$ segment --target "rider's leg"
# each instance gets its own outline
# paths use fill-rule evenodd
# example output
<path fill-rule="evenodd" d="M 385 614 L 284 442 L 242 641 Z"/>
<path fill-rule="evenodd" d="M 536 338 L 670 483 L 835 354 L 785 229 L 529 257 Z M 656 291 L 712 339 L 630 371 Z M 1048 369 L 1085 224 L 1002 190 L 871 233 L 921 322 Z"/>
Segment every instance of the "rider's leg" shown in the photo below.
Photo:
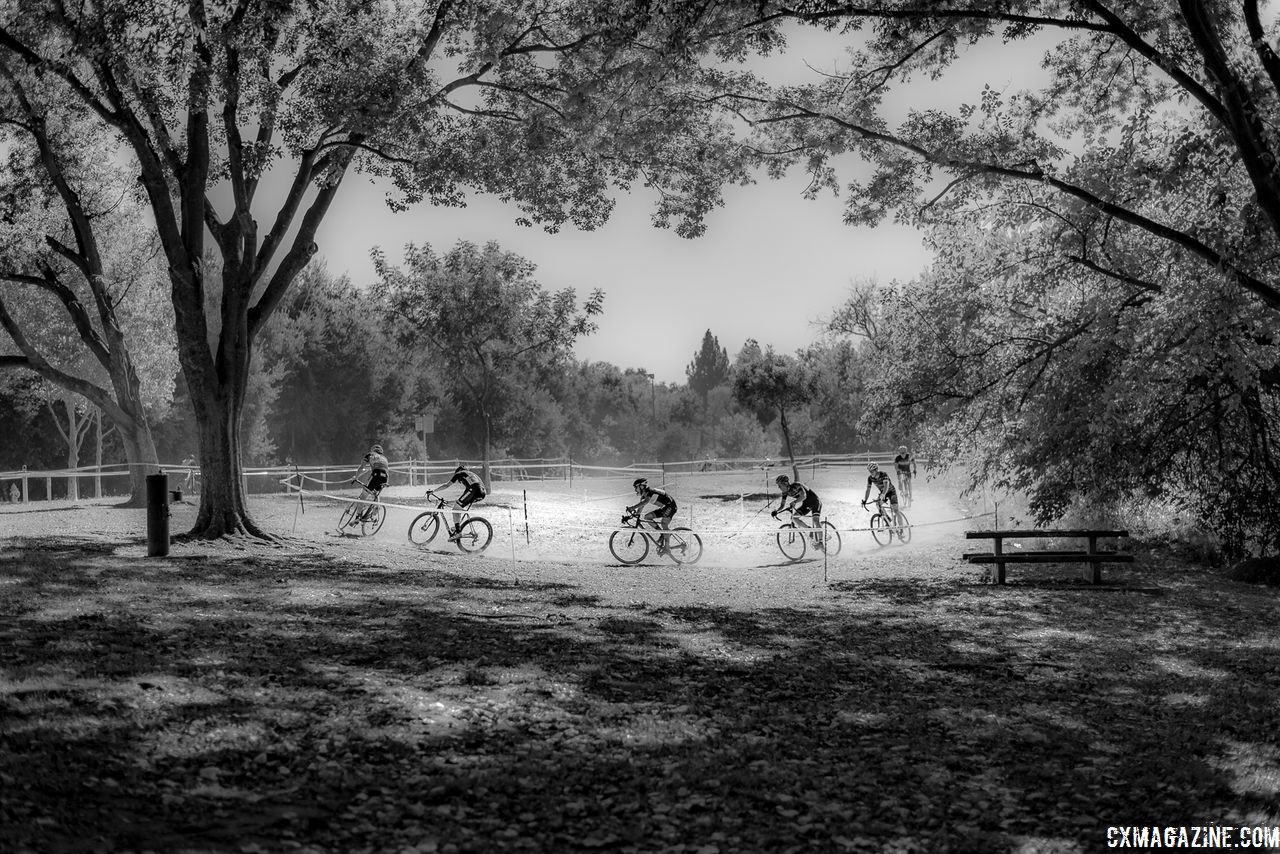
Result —
<path fill-rule="evenodd" d="M 647 513 L 641 518 L 653 528 L 661 530 L 667 528 L 665 518 L 656 510 Z M 658 544 L 659 552 L 665 552 L 667 545 L 667 537 L 661 534 L 658 538 Z"/>
<path fill-rule="evenodd" d="M 825 548 L 825 536 L 822 531 L 821 514 L 816 512 L 812 515 L 814 533 L 812 537 L 813 543 L 819 548 Z"/>

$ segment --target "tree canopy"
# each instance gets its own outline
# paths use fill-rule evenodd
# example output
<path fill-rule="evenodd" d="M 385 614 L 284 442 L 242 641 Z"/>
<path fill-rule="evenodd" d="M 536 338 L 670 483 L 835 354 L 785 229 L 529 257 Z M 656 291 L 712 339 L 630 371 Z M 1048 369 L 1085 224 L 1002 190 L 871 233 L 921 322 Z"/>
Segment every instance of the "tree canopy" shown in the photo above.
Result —
<path fill-rule="evenodd" d="M 391 180 L 397 206 L 421 199 L 440 205 L 462 205 L 468 191 L 490 192 L 519 206 L 530 223 L 592 227 L 609 215 L 611 190 L 639 182 L 659 190 L 655 222 L 695 235 L 725 180 L 741 177 L 728 123 L 714 118 L 687 89 L 696 31 L 711 24 L 689 10 L 653 8 L 646 2 L 459 2 L 444 0 L 374 5 L 347 0 L 317 5 L 281 5 L 252 0 L 223 4 L 111 0 L 85 7 L 35 0 L 10 6 L 0 19 L 0 60 L 5 98 L 30 104 L 30 115 L 76 115 L 111 133 L 140 178 L 169 274 L 180 360 L 196 414 L 204 486 L 194 534 L 261 533 L 246 511 L 240 476 L 241 427 L 254 341 L 299 273 L 318 251 L 314 238 L 349 171 L 362 170 Z M 272 172 L 285 178 L 283 199 L 267 199 L 265 175 Z M 83 241 L 93 223 L 76 224 Z"/>

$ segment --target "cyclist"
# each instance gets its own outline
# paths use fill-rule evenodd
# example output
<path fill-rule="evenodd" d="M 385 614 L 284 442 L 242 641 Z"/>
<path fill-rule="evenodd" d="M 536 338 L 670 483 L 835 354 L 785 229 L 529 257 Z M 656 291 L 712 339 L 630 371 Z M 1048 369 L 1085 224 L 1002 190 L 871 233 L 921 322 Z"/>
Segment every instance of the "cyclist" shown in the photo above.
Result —
<path fill-rule="evenodd" d="M 362 484 L 360 500 L 366 502 L 376 501 L 388 480 L 389 462 L 380 444 L 373 444 L 354 474 L 350 483 L 360 483 L 359 477 L 367 469 L 370 473 L 367 484 Z M 373 509 L 371 505 L 366 504 L 365 509 L 349 522 L 347 526 L 355 526 L 366 520 Z"/>
<path fill-rule="evenodd" d="M 461 536 L 457 526 L 460 522 L 461 512 L 476 502 L 486 497 L 487 493 L 479 476 L 467 468 L 466 464 L 461 464 L 456 467 L 454 474 L 450 479 L 431 491 L 438 492 L 447 488 L 455 483 L 462 484 L 463 492 L 456 500 L 453 505 L 455 509 L 452 515 L 454 524 L 448 528 L 450 534 L 449 541 L 455 541 Z"/>
<path fill-rule="evenodd" d="M 901 520 L 898 502 L 898 496 L 892 480 L 887 472 L 880 470 L 876 463 L 868 463 L 867 467 L 869 474 L 866 490 L 861 504 L 865 508 L 873 485 L 878 489 L 878 500 L 889 502 L 895 524 L 901 526 Z M 901 539 L 901 529 L 898 533 Z"/>
<path fill-rule="evenodd" d="M 902 445 L 898 447 L 894 461 L 897 477 L 899 490 L 906 505 L 910 506 L 912 499 L 912 481 L 917 472 L 914 458 L 906 446 Z"/>
<path fill-rule="evenodd" d="M 626 507 L 628 513 L 639 516 L 642 509 L 651 502 L 655 505 L 654 509 L 645 514 L 642 518 L 657 528 L 665 531 L 670 529 L 670 522 L 677 513 L 677 502 L 666 490 L 649 486 L 647 478 L 637 478 L 633 483 L 633 489 L 640 499 L 637 503 Z M 661 555 L 666 553 L 668 544 L 668 536 L 664 534 L 659 537 L 657 553 Z"/>
<path fill-rule="evenodd" d="M 793 521 L 800 527 L 810 527 L 803 517 L 812 516 L 812 526 L 816 533 L 821 527 L 821 501 L 817 493 L 799 482 L 791 482 L 787 475 L 783 474 L 775 477 L 775 482 L 782 494 L 780 505 L 776 510 L 771 511 L 771 515 L 774 519 L 785 509 L 791 510 Z M 816 547 L 825 551 L 825 542 L 815 534 L 812 538 Z M 784 508 L 790 498 L 792 503 Z"/>

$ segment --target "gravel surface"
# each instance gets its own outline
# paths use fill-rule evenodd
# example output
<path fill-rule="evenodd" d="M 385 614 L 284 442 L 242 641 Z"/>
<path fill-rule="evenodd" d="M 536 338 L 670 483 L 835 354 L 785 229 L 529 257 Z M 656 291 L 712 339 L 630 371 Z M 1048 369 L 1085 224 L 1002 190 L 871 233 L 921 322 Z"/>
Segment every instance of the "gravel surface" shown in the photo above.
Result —
<path fill-rule="evenodd" d="M 351 564 L 353 571 L 439 571 L 540 585 L 563 585 L 620 603 L 690 604 L 748 608 L 797 606 L 827 599 L 831 583 L 851 584 L 908 573 L 951 582 L 974 583 L 982 572 L 960 562 L 964 530 L 975 527 L 977 520 L 964 518 L 953 499 L 934 493 L 919 494 L 909 513 L 914 526 L 910 544 L 879 547 L 865 528 L 870 515 L 859 506 L 862 490 L 822 484 L 825 516 L 842 531 L 843 546 L 838 557 L 790 562 L 781 555 L 774 539 L 779 522 L 770 518 L 761 487 L 752 492 L 735 483 L 685 483 L 677 524 L 699 531 L 706 549 L 700 563 L 680 567 L 651 553 L 640 566 L 620 565 L 609 552 L 606 541 L 631 496 L 625 492 L 608 494 L 609 485 L 591 484 L 576 490 L 558 482 L 533 482 L 533 488 L 498 487 L 476 511 L 494 524 L 494 541 L 482 555 L 462 555 L 451 545 L 437 541 L 421 548 L 407 541 L 408 524 L 423 508 L 423 488 L 397 487 L 383 492 L 388 518 L 375 536 L 340 535 L 336 522 L 350 493 L 254 496 L 250 506 L 256 522 L 283 537 L 276 548 L 251 541 L 173 542 L 168 559 L 146 557 L 146 510 L 116 507 L 117 499 L 0 505 L 0 546 L 4 538 L 67 537 L 118 543 L 117 555 L 164 564 L 215 553 L 294 555 L 301 562 L 318 553 Z M 176 537 L 193 525 L 198 506 L 184 502 L 171 505 L 170 531 Z"/>

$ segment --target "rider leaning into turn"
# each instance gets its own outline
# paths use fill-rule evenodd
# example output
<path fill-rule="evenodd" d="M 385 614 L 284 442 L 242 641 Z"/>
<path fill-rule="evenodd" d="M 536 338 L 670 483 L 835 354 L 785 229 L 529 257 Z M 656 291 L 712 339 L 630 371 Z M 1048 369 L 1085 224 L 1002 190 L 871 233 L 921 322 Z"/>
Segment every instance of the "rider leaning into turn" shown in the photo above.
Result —
<path fill-rule="evenodd" d="M 360 483 L 359 477 L 367 469 L 370 473 L 367 484 L 362 484 L 362 490 L 359 499 L 363 501 L 375 501 L 388 480 L 389 468 L 389 462 L 380 444 L 374 444 L 364 456 L 362 462 L 351 479 L 350 483 Z M 373 507 L 366 505 L 364 510 L 350 521 L 349 525 L 355 525 L 366 519 Z"/>
<path fill-rule="evenodd" d="M 897 491 L 890 476 L 887 472 L 880 470 L 876 463 L 868 463 L 867 467 L 869 474 L 866 490 L 861 504 L 865 509 L 867 501 L 873 486 L 877 488 L 879 493 L 878 497 L 882 501 L 888 501 L 891 507 L 895 524 L 900 524 L 900 515 Z"/>
<path fill-rule="evenodd" d="M 628 513 L 638 516 L 645 505 L 651 502 L 656 506 L 642 517 L 646 521 L 665 531 L 670 529 L 670 522 L 677 513 L 677 501 L 665 490 L 649 486 L 647 478 L 638 478 L 633 483 L 633 488 L 640 500 L 626 508 Z M 658 555 L 666 553 L 668 536 L 664 534 L 659 537 Z"/>
<path fill-rule="evenodd" d="M 785 509 L 791 510 L 794 523 L 802 527 L 810 527 L 803 517 L 812 516 L 812 527 L 817 531 L 821 526 L 821 501 L 817 493 L 798 482 L 791 482 L 787 475 L 779 475 L 774 481 L 782 493 L 782 497 L 779 507 L 770 514 L 774 518 Z M 816 547 L 825 551 L 825 543 L 815 535 L 813 539 Z M 788 499 L 792 500 L 790 505 L 786 507 Z"/>
<path fill-rule="evenodd" d="M 452 477 L 439 486 L 429 492 L 437 493 L 456 483 L 463 485 L 463 492 L 454 503 L 455 509 L 452 514 L 453 525 L 449 527 L 450 534 L 449 541 L 456 541 L 460 535 L 458 528 L 461 512 L 477 501 L 485 497 L 487 493 L 479 476 L 469 470 L 465 464 L 459 464 Z"/>

